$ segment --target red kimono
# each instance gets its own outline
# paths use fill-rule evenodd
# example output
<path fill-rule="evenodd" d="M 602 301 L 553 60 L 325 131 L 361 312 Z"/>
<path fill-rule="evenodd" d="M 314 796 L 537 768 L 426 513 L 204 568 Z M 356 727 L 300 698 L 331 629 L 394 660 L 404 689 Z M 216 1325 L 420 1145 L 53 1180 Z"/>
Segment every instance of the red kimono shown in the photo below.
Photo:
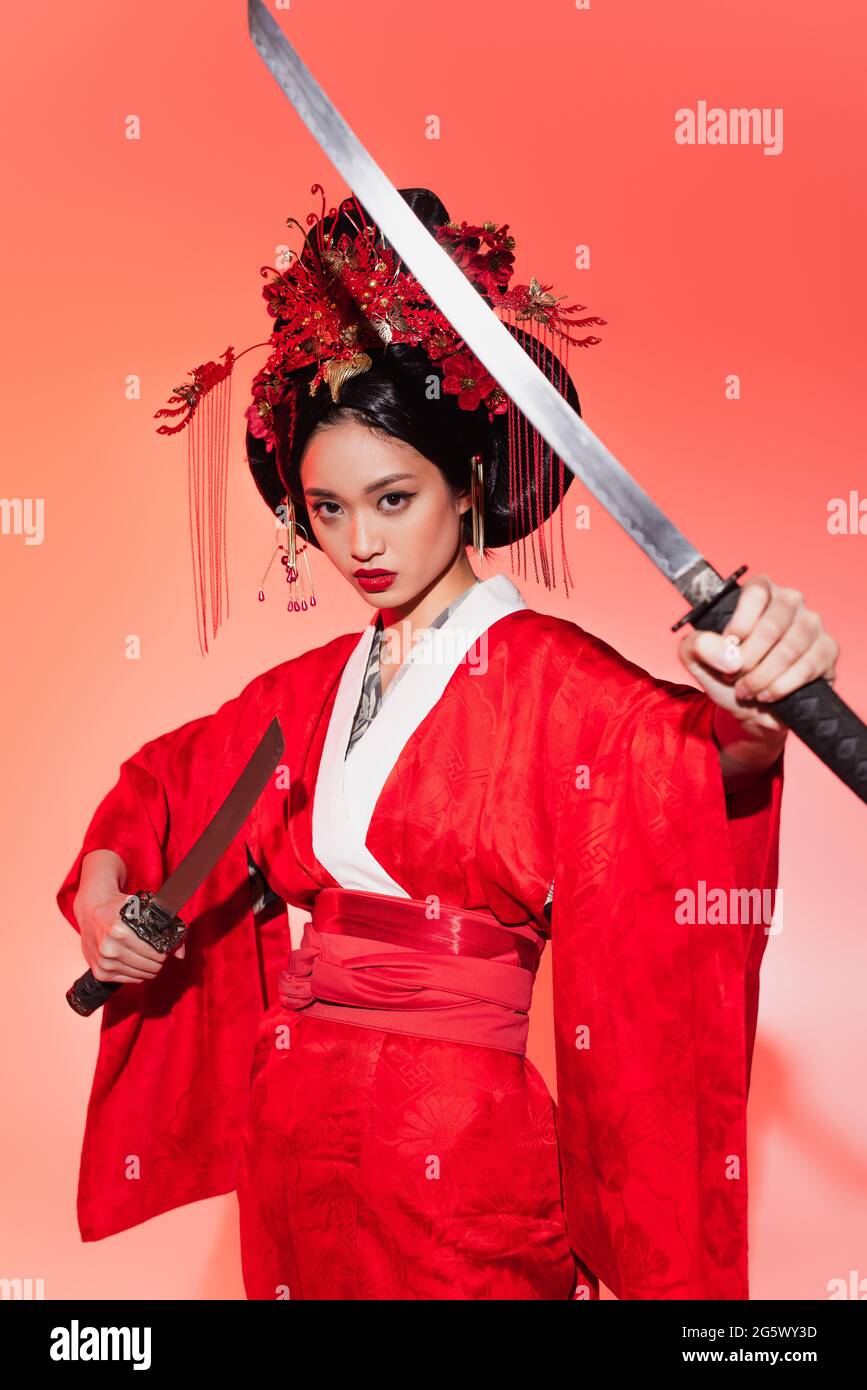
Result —
<path fill-rule="evenodd" d="M 111 847 L 128 865 L 127 887 L 156 890 L 213 815 L 275 714 L 287 740 L 282 766 L 213 872 L 181 914 L 191 926 L 184 960 L 170 959 L 153 983 L 125 986 L 106 1004 L 81 1159 L 77 1213 L 83 1240 L 98 1240 L 182 1204 L 238 1189 L 246 1292 L 253 1298 L 597 1298 L 600 1279 L 621 1299 L 747 1298 L 746 1106 L 768 917 L 716 910 L 707 923 L 685 921 L 684 898 L 744 906 L 744 889 L 760 902 L 776 887 L 783 757 L 748 789 L 726 797 L 711 729 L 714 705 L 700 690 L 655 678 L 573 623 L 532 611 L 502 574 L 479 585 L 442 629 L 464 635 L 445 662 L 414 663 L 338 773 L 372 630 L 342 636 L 260 675 L 217 711 L 152 740 L 122 765 L 118 782 L 98 807 L 56 899 L 69 923 L 84 853 Z M 254 911 L 246 847 L 281 900 L 312 911 L 323 888 L 393 895 L 407 911 L 435 902 L 552 947 L 558 1104 L 513 1039 L 526 1014 L 520 1001 L 481 1000 L 454 978 L 436 1010 L 438 1036 L 425 1035 L 425 1014 L 408 1006 L 431 991 L 415 974 L 400 1007 L 376 994 L 375 971 L 356 969 L 379 1012 L 279 995 L 291 942 L 283 911 Z M 507 1025 L 500 1040 L 489 1020 L 484 1045 L 459 1039 L 476 1003 Z M 307 951 L 294 951 L 291 980 L 304 986 Z M 401 967 L 398 947 L 376 961 Z M 552 920 L 543 909 L 553 880 Z"/>

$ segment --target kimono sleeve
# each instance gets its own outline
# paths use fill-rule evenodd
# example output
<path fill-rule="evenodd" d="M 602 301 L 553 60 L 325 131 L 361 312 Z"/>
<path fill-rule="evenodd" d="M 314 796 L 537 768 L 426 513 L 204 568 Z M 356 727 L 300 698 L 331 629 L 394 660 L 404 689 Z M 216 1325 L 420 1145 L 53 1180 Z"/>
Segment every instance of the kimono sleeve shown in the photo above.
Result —
<path fill-rule="evenodd" d="M 78 1221 L 83 1241 L 98 1240 L 184 1203 L 232 1190 L 236 1184 L 240 1139 L 248 1099 L 251 1056 L 259 1021 L 276 994 L 276 979 L 290 945 L 285 911 L 254 914 L 255 884 L 251 881 L 249 840 L 257 850 L 251 814 L 181 914 L 188 927 L 185 958 L 170 957 L 154 980 L 121 986 L 100 1011 L 99 1048 L 83 1138 L 78 1189 Z M 60 911 L 77 930 L 73 906 L 85 853 L 102 847 L 116 851 L 127 866 L 126 890 L 155 890 L 185 855 L 236 781 L 275 712 L 275 694 L 261 676 L 217 710 L 150 741 L 122 763 L 117 781 L 94 811 L 80 849 L 56 894 Z M 281 726 L 288 738 L 293 713 L 287 704 L 280 708 Z"/>
<path fill-rule="evenodd" d="M 117 780 L 98 805 L 89 822 L 81 846 L 56 895 L 59 910 L 75 929 L 80 931 L 72 906 L 79 887 L 84 857 L 95 849 L 111 849 L 122 858 L 127 868 L 126 891 L 142 890 L 156 891 L 168 874 L 167 851 L 172 828 L 180 832 L 186 821 L 193 828 L 210 798 L 216 769 L 226 762 L 226 752 L 238 730 L 241 719 L 255 711 L 261 684 L 255 679 L 237 696 L 225 702 L 215 713 L 202 716 L 147 742 L 121 764 Z"/>
<path fill-rule="evenodd" d="M 703 691 L 651 677 L 598 639 L 589 639 L 558 695 L 556 715 L 573 754 L 562 784 L 556 841 L 551 941 L 560 1146 L 567 1220 L 574 1252 L 589 1274 L 624 1299 L 744 1299 L 748 1297 L 746 1109 L 758 1007 L 759 969 L 774 918 L 784 755 L 749 787 L 727 796 L 712 730 L 715 705 Z"/>

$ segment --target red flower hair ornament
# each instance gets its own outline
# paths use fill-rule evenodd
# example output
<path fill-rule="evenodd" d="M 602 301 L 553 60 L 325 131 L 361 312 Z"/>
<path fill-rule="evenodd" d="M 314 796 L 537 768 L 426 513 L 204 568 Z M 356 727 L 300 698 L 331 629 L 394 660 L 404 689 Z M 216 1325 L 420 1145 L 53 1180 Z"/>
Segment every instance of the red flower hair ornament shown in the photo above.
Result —
<path fill-rule="evenodd" d="M 268 280 L 262 290 L 268 312 L 278 325 L 268 341 L 245 348 L 271 347 L 270 355 L 252 382 L 252 400 L 244 413 L 251 434 L 274 450 L 273 408 L 298 389 L 298 369 L 317 365 L 308 388 L 312 396 L 325 383 L 336 405 L 345 380 L 371 367 L 374 355 L 394 342 L 421 346 L 442 373 L 442 393 L 453 395 L 460 410 L 486 409 L 489 421 L 509 412 L 510 459 L 515 455 L 520 413 L 431 300 L 420 283 L 402 264 L 393 248 L 380 242 L 353 195 L 325 213 L 325 189 L 315 183 L 310 191 L 322 195 L 322 213 L 307 215 L 308 226 L 316 224 L 315 244 L 305 238 L 300 254 L 289 250 L 290 263 L 284 270 L 262 265 L 259 273 Z M 194 424 L 189 433 L 191 530 L 201 622 L 210 595 L 214 635 L 222 616 L 220 575 L 225 563 L 225 480 L 228 457 L 228 383 L 238 356 L 229 345 L 220 363 L 210 361 L 191 370 L 192 381 L 176 387 L 168 402 L 154 416 L 175 421 L 158 426 L 158 434 L 175 434 Z M 513 274 L 515 240 L 506 224 L 460 222 L 435 226 L 433 234 L 495 311 L 507 324 L 534 326 L 545 344 L 555 337 L 565 350 L 567 374 L 569 345 L 585 347 L 600 343 L 598 336 L 573 337 L 574 330 L 606 323 L 599 317 L 576 318 L 585 305 L 562 306 L 550 287 L 535 280 L 508 288 Z M 357 229 L 354 238 L 344 233 L 335 240 L 331 231 L 341 214 Z M 562 365 L 555 357 L 551 378 L 562 391 Z M 206 501 L 213 520 L 203 525 Z M 286 225 L 305 229 L 291 216 Z M 203 421 L 196 416 L 204 401 Z"/>

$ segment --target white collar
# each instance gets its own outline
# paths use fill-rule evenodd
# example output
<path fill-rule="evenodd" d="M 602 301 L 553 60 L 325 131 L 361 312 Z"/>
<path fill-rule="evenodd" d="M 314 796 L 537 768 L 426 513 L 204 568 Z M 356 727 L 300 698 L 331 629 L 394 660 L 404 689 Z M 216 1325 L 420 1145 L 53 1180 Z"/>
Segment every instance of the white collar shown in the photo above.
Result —
<path fill-rule="evenodd" d="M 483 674 L 486 651 L 471 652 L 480 638 L 498 619 L 528 606 L 519 590 L 503 573 L 475 585 L 440 628 L 426 629 L 405 659 L 412 669 L 405 670 L 390 696 L 387 707 L 381 710 L 347 757 L 346 752 L 370 650 L 376 630 L 376 618 L 364 629 L 344 668 L 333 707 L 317 777 L 312 818 L 313 847 L 316 858 L 343 887 L 407 895 L 366 849 L 365 842 L 374 809 L 387 779 L 408 740 L 437 703 L 460 662 L 472 652 L 472 670 Z"/>

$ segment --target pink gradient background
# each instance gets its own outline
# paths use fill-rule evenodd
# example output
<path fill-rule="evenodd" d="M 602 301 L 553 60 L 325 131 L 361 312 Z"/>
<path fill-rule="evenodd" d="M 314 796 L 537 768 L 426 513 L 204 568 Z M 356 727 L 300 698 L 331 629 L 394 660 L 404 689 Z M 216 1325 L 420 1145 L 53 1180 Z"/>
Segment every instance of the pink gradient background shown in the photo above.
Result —
<path fill-rule="evenodd" d="M 271 524 L 244 466 L 242 414 L 261 350 L 241 362 L 234 385 L 229 508 L 230 619 L 206 662 L 196 644 L 187 521 L 185 440 L 157 437 L 153 414 L 192 365 L 268 336 L 258 270 L 287 238 L 284 218 L 319 207 L 308 188 L 322 181 L 333 204 L 347 191 L 260 62 L 247 35 L 244 1 L 160 0 L 132 8 L 91 0 L 82 5 L 9 11 L 0 106 L 6 132 L 3 378 L 7 389 L 2 494 L 46 499 L 45 543 L 0 535 L 3 605 L 5 1097 L 1 1276 L 44 1278 L 46 1297 L 242 1298 L 234 1194 L 178 1210 L 102 1243 L 81 1244 L 74 1209 L 79 1148 L 100 1026 L 72 1015 L 63 993 L 84 967 L 77 938 L 57 911 L 53 895 L 121 761 L 149 738 L 214 709 L 258 672 L 368 621 L 371 611 L 313 556 L 317 611 L 291 620 L 276 595 L 259 605 L 255 589 L 272 549 Z M 595 0 L 587 13 L 565 0 L 478 6 L 297 0 L 277 18 L 331 97 L 396 185 L 432 185 L 456 219 L 509 221 L 518 241 L 517 281 L 535 275 L 608 320 L 601 345 L 571 358 L 586 420 L 719 569 L 742 564 L 800 588 L 842 645 L 837 689 L 867 715 L 863 621 L 867 536 L 828 537 L 827 500 L 867 486 L 864 458 L 864 7 L 857 2 Z M 865 809 L 795 738 L 789 740 L 781 854 L 786 929 L 767 946 L 750 1116 L 752 1297 L 825 1299 L 829 1279 L 867 1276 L 867 1108 L 864 1103 Z M 567 615 L 657 675 L 687 681 L 670 628 L 684 603 L 596 503 L 590 529 L 568 538 L 576 590 L 567 601 L 519 580 L 530 605 Z M 675 109 L 707 104 L 784 108 L 784 152 L 773 158 L 757 147 L 678 147 L 673 138 Z M 530 1055 L 554 1088 L 546 970 L 533 1017 Z M 593 269 L 574 269 L 574 246 L 589 243 Z M 726 374 L 741 376 L 742 400 L 724 399 Z M 126 375 L 141 376 L 142 400 L 125 400 Z M 141 636 L 141 661 L 125 659 L 124 638 Z M 142 119 L 141 140 L 123 138 L 129 113 Z M 441 139 L 424 138 L 428 114 L 441 117 Z M 589 497 L 576 482 L 566 512 Z"/>

